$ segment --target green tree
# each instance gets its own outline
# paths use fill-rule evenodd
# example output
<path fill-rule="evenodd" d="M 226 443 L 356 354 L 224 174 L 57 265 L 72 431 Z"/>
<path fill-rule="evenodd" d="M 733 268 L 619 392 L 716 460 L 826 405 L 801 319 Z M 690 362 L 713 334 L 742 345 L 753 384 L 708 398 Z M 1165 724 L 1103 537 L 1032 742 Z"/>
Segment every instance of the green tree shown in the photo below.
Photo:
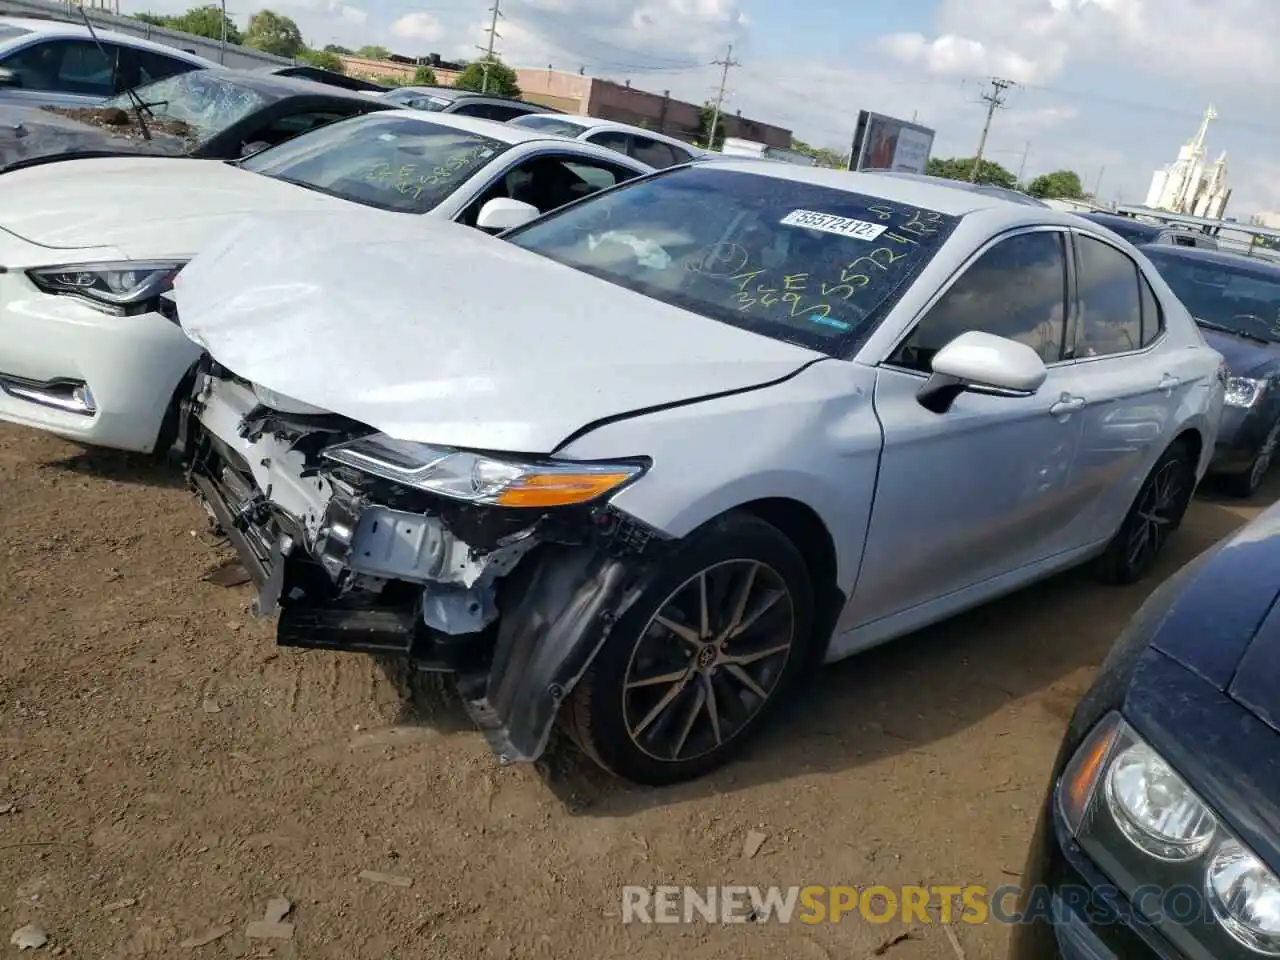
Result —
<path fill-rule="evenodd" d="M 926 172 L 930 175 L 963 181 L 969 181 L 975 165 L 975 158 L 932 158 L 928 161 Z M 1016 176 L 1000 165 L 992 161 L 983 159 L 979 168 L 976 182 L 1012 189 L 1017 189 Z"/>
<path fill-rule="evenodd" d="M 483 58 L 469 63 L 458 76 L 454 84 L 455 88 L 479 92 L 486 92 L 493 95 L 514 98 L 519 98 L 521 94 L 515 71 L 495 56 L 491 59 Z"/>
<path fill-rule="evenodd" d="M 349 56 L 354 54 L 352 50 L 343 46 L 336 44 L 327 44 L 323 49 L 324 51 L 336 54 Z"/>
<path fill-rule="evenodd" d="M 159 26 L 163 27 L 168 25 L 169 17 L 163 15 L 147 12 L 143 12 L 130 15 L 132 19 L 155 26 Z"/>
<path fill-rule="evenodd" d="M 1078 173 L 1068 170 L 1058 170 L 1035 178 L 1027 187 L 1027 191 L 1030 195 L 1041 198 L 1070 199 L 1085 199 L 1085 194 Z"/>
<path fill-rule="evenodd" d="M 294 20 L 264 8 L 251 16 L 245 34 L 245 43 L 249 46 L 281 57 L 294 58 L 306 48 L 299 28 Z"/>
<path fill-rule="evenodd" d="M 224 19 L 220 5 L 207 4 L 189 9 L 183 14 L 166 18 L 165 26 L 191 34 L 221 41 L 223 35 Z M 238 45 L 243 43 L 244 37 L 229 16 L 225 18 L 226 37 L 229 43 Z"/>
<path fill-rule="evenodd" d="M 337 54 L 328 50 L 306 50 L 298 53 L 298 59 L 320 68 L 341 74 L 345 74 L 345 65 Z"/>
<path fill-rule="evenodd" d="M 355 55 L 363 58 L 379 60 L 383 60 L 388 59 L 391 55 L 391 51 L 384 47 L 376 45 L 367 45 L 358 49 Z"/>
<path fill-rule="evenodd" d="M 791 150 L 812 157 L 817 161 L 818 165 L 823 167 L 843 170 L 848 168 L 848 155 L 832 149 L 815 147 L 801 141 L 792 139 Z"/>
<path fill-rule="evenodd" d="M 415 72 L 412 82 L 416 85 L 432 86 L 437 85 L 438 81 L 433 69 L 429 66 L 419 66 Z"/>
<path fill-rule="evenodd" d="M 713 120 L 716 116 L 716 107 L 710 103 L 705 103 L 701 111 L 697 136 L 697 144 L 708 149 L 716 150 L 722 147 L 725 136 L 724 118 L 722 113 L 715 121 L 715 130 L 711 131 Z"/>

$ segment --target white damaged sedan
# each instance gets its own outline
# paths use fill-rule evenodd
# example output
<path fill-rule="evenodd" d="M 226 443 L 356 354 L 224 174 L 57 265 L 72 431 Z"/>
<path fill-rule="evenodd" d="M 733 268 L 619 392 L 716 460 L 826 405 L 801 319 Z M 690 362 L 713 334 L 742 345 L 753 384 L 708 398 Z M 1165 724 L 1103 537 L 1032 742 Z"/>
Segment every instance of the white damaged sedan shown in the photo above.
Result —
<path fill-rule="evenodd" d="M 1224 395 L 1222 358 L 1204 343 L 1189 315 L 1145 258 L 1122 240 L 1071 215 L 933 184 L 743 160 L 676 167 L 606 191 L 496 238 L 446 224 L 417 232 L 360 218 L 296 217 L 247 223 L 195 260 L 176 282 L 181 326 L 205 350 L 179 440 L 192 482 L 259 586 L 259 612 L 277 615 L 280 644 L 407 655 L 419 669 L 453 672 L 470 713 L 502 757 L 536 759 L 557 719 L 601 765 L 631 780 L 658 784 L 696 776 L 720 764 L 758 728 L 811 664 L 839 659 L 1086 560 L 1110 583 L 1142 578 L 1182 516 L 1213 451 Z"/>

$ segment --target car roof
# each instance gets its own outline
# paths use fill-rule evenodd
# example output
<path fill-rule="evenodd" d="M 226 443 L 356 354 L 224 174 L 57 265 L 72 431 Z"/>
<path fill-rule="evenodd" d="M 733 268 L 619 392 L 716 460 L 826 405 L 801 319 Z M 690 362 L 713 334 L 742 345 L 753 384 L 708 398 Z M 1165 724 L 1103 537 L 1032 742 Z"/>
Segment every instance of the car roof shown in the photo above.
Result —
<path fill-rule="evenodd" d="M 232 83 L 275 99 L 300 95 L 321 95 L 333 98 L 386 105 L 382 97 L 375 92 L 352 90 L 301 77 L 285 76 L 259 69 L 234 69 L 215 65 L 203 72 L 228 79 Z"/>
<path fill-rule="evenodd" d="M 1158 224 L 1154 224 L 1134 218 L 1100 212 L 1087 212 L 1079 212 L 1075 215 L 1108 227 L 1117 226 L 1150 230 L 1153 236 L 1167 228 Z"/>
<path fill-rule="evenodd" d="M 523 104 L 536 108 L 540 106 L 519 99 L 492 94 L 454 88 L 446 86 L 407 85 L 392 89 L 387 93 L 392 93 L 408 91 L 453 100 L 468 98 L 482 98 L 492 100 Z"/>
<path fill-rule="evenodd" d="M 662 142 L 667 142 L 684 147 L 695 153 L 703 152 L 701 148 L 672 136 L 640 126 L 602 118 L 575 114 L 556 113 L 546 115 L 581 128 L 582 130 L 609 129 L 638 135 Z M 519 117 L 507 122 L 524 119 Z M 530 114 L 526 116 L 538 116 L 541 114 Z"/>
<path fill-rule="evenodd" d="M 1172 244 L 1145 244 L 1140 247 L 1147 254 L 1168 259 L 1176 259 L 1222 266 L 1266 276 L 1270 279 L 1280 279 L 1280 264 L 1267 259 L 1214 248 L 1183 246 Z"/>
<path fill-rule="evenodd" d="M 381 118 L 392 116 L 409 119 L 414 122 L 447 127 L 492 138 L 513 145 L 536 141 L 551 141 L 566 144 L 582 145 L 573 138 L 512 126 L 504 122 L 454 114 L 403 109 L 396 109 L 375 114 Z"/>
<path fill-rule="evenodd" d="M 1000 196 L 967 190 L 960 184 L 940 178 L 887 176 L 872 172 L 853 172 L 828 168 L 804 166 L 761 158 L 730 157 L 713 153 L 714 169 L 754 174 L 870 196 L 957 216 L 988 209 L 1010 210 L 1026 206 Z M 1042 207 L 1047 222 L 1071 222 L 1062 218 L 1070 216 Z M 691 165 L 707 164 L 708 160 L 694 160 Z"/>
<path fill-rule="evenodd" d="M 885 169 L 866 170 L 877 175 L 916 180 L 1004 199 L 1010 202 L 1027 206 L 1035 206 L 1048 208 L 1048 204 L 1019 191 L 991 184 L 974 183 L 936 176 L 905 171 L 897 171 Z"/>
<path fill-rule="evenodd" d="M 0 17 L 0 24 L 24 29 L 41 38 L 66 38 L 85 39 L 95 34 L 98 38 L 160 53 L 208 67 L 218 66 L 212 61 L 172 46 L 154 42 L 128 33 L 99 28 L 96 24 L 92 32 L 82 23 L 19 17 Z M 27 39 L 26 37 L 11 38 L 9 42 Z"/>

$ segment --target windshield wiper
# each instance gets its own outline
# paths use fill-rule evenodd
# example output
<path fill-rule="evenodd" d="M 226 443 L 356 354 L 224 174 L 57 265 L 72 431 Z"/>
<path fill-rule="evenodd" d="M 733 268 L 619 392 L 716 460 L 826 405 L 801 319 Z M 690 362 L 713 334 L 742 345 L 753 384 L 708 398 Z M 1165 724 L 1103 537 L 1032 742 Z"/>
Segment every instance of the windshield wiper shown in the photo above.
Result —
<path fill-rule="evenodd" d="M 1246 332 L 1229 326 L 1198 318 L 1194 318 L 1197 325 L 1204 328 L 1233 335 L 1261 343 L 1269 345 L 1278 342 L 1260 335 Z"/>
<path fill-rule="evenodd" d="M 149 107 L 143 103 L 133 87 L 129 87 L 125 92 L 133 104 L 136 119 L 144 139 L 150 141 L 152 137 L 143 115 L 144 111 L 150 113 Z M 100 40 L 87 14 L 86 8 L 82 4 L 80 8 L 82 17 L 93 41 L 106 62 L 111 64 L 112 60 Z M 113 74 L 119 69 L 119 57 L 117 52 Z"/>

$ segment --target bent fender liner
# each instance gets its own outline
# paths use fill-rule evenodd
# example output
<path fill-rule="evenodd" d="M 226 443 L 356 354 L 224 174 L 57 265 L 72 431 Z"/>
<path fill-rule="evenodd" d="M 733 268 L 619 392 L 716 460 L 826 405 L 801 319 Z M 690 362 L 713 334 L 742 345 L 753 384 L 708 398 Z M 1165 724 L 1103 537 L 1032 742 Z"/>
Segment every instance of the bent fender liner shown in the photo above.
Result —
<path fill-rule="evenodd" d="M 545 749 L 560 705 L 587 669 L 619 616 L 641 592 L 633 562 L 605 556 L 585 548 L 548 545 L 537 563 L 511 574 L 509 580 L 521 579 L 517 601 L 500 616 L 496 647 L 488 673 L 458 675 L 457 686 L 468 712 L 497 755 L 506 762 L 530 762 L 538 759 Z"/>

